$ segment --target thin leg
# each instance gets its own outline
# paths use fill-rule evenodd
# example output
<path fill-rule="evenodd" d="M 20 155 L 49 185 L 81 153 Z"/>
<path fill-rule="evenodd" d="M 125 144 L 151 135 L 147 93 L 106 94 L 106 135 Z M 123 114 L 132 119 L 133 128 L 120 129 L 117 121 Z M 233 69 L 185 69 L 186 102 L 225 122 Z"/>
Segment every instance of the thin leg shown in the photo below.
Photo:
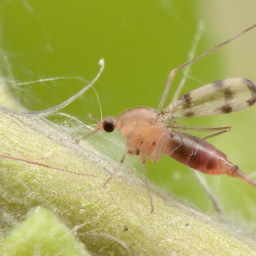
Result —
<path fill-rule="evenodd" d="M 197 32 L 195 33 L 194 38 L 192 42 L 191 48 L 189 53 L 188 54 L 188 59 L 190 60 L 194 58 L 195 58 L 195 54 L 197 49 L 198 44 L 201 38 L 204 31 L 204 22 L 202 21 L 201 20 L 198 24 Z M 180 82 L 176 89 L 173 97 L 171 102 L 173 102 L 177 100 L 187 80 L 188 75 L 190 72 L 190 65 L 187 65 L 183 71 L 183 77 Z"/>
<path fill-rule="evenodd" d="M 210 199 L 214 207 L 216 212 L 218 213 L 216 214 L 222 215 L 222 212 L 218 202 L 217 201 L 217 200 L 213 194 L 210 188 L 207 183 L 206 183 L 204 179 L 202 179 L 202 178 L 198 172 L 192 169 L 192 171 L 194 175 L 197 179 L 202 187 L 205 191 Z"/>
<path fill-rule="evenodd" d="M 151 207 L 151 213 L 155 212 L 154 211 L 154 208 L 152 196 L 150 192 L 150 190 L 148 184 L 147 174 L 146 169 L 146 163 L 147 162 L 143 163 L 143 167 L 144 171 L 145 182 L 149 198 Z"/>
<path fill-rule="evenodd" d="M 190 130 L 205 131 L 210 131 L 221 130 L 225 130 L 229 131 L 231 128 L 230 126 L 224 127 L 193 127 L 179 126 L 178 124 L 175 126 L 165 126 L 168 128 L 182 130 Z"/>
<path fill-rule="evenodd" d="M 104 188 L 108 182 L 112 179 L 114 175 L 116 175 L 119 170 L 120 167 L 124 160 L 127 153 L 127 151 L 128 143 L 127 143 L 122 157 L 118 165 L 115 169 L 113 173 L 111 175 L 105 182 L 103 185 Z"/>
<path fill-rule="evenodd" d="M 88 134 L 76 140 L 77 143 L 79 143 L 79 141 L 83 140 L 91 136 L 97 132 L 98 130 L 99 132 L 99 127 L 100 123 L 94 116 L 90 114 L 89 117 L 93 119 L 98 126 L 95 127 L 95 130 L 94 130 Z"/>
<path fill-rule="evenodd" d="M 98 177 L 98 176 L 86 174 L 84 173 L 78 173 L 64 169 L 60 168 L 47 165 L 42 163 L 34 162 L 29 160 L 18 158 L 13 157 L 5 155 L 0 155 L 0 158 L 10 159 L 13 160 L 25 162 L 29 164 L 31 164 L 39 166 L 48 168 L 57 170 L 73 174 L 77 175 L 86 176 L 94 177 Z"/>
<path fill-rule="evenodd" d="M 255 24 L 250 27 L 242 31 L 231 38 L 216 46 L 202 54 L 195 58 L 187 62 L 172 70 L 169 75 L 165 88 L 159 103 L 157 110 L 159 112 L 161 112 L 163 108 L 163 106 L 166 100 L 166 98 L 169 92 L 171 87 L 172 81 L 177 71 L 197 61 L 216 50 L 225 45 L 229 43 L 242 35 L 246 33 L 252 29 L 256 27 L 256 24 Z"/>
<path fill-rule="evenodd" d="M 165 103 L 166 98 L 168 95 L 171 88 L 172 81 L 175 75 L 179 68 L 177 69 L 175 69 L 170 72 L 165 88 L 160 100 L 159 104 L 157 108 L 157 110 L 159 113 L 162 112 L 164 103 Z"/>
<path fill-rule="evenodd" d="M 169 128 L 179 130 L 187 130 L 204 131 L 217 131 L 217 132 L 204 136 L 201 139 L 205 140 L 206 139 L 222 134 L 230 131 L 231 129 L 231 127 L 230 126 L 224 127 L 191 127 L 171 126 L 167 126 L 167 128 Z"/>
<path fill-rule="evenodd" d="M 210 134 L 202 137 L 201 139 L 205 140 L 212 137 L 225 133 L 230 131 L 230 129 L 228 129 L 226 130 L 221 131 L 214 133 Z"/>
<path fill-rule="evenodd" d="M 83 140 L 93 135 L 94 134 L 99 130 L 97 126 L 95 129 L 96 130 L 94 130 L 88 134 L 76 140 L 77 143 L 79 143 L 79 141 Z"/>

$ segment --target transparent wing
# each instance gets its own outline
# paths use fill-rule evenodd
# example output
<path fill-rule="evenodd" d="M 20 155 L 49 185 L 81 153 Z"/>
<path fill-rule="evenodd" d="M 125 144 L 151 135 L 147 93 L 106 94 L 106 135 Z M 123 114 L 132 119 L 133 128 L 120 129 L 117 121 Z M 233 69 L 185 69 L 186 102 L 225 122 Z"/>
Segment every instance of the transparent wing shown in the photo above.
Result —
<path fill-rule="evenodd" d="M 256 100 L 256 85 L 251 81 L 247 79 L 243 78 L 229 78 L 227 79 L 221 80 L 205 85 L 186 94 L 181 97 L 176 101 L 170 104 L 166 110 L 162 113 L 164 119 L 172 118 L 173 119 L 187 117 L 207 116 L 223 114 L 242 110 L 251 106 L 255 104 Z"/>

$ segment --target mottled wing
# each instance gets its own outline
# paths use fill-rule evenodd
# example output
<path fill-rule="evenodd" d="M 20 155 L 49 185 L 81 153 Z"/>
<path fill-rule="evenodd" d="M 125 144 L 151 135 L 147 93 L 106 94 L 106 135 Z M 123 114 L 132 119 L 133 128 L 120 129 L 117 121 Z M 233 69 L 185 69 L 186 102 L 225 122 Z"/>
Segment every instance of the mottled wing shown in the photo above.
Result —
<path fill-rule="evenodd" d="M 175 119 L 178 118 L 189 117 L 206 116 L 223 114 L 242 110 L 251 106 L 255 104 L 256 100 L 256 85 L 251 81 L 247 79 L 241 78 L 229 78 L 222 80 L 218 81 L 205 85 L 186 94 L 181 97 L 176 101 L 170 104 L 166 110 L 164 111 L 163 116 L 166 119 L 171 118 Z"/>

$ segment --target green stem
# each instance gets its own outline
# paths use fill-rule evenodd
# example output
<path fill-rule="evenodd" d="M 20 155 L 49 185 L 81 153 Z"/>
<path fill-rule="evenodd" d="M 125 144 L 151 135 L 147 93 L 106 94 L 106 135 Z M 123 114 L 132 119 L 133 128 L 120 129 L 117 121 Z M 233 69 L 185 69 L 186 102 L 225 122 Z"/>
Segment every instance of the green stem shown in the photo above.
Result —
<path fill-rule="evenodd" d="M 155 209 L 154 213 L 150 215 L 150 204 L 144 183 L 138 175 L 130 170 L 121 168 L 120 173 L 122 177 L 115 177 L 103 189 L 103 184 L 117 165 L 116 162 L 96 151 L 94 147 L 85 141 L 77 145 L 65 126 L 65 131 L 61 127 L 43 118 L 28 117 L 0 110 L 0 163 L 0 196 L 2 228 L 2 232 L 5 233 L 25 219 L 29 211 L 38 206 L 46 207 L 59 216 L 94 255 L 236 255 L 256 255 L 256 249 L 246 238 L 242 238 L 235 234 L 228 227 L 209 216 L 174 198 L 152 185 L 150 185 Z M 59 169 L 96 176 L 80 176 L 64 172 Z"/>

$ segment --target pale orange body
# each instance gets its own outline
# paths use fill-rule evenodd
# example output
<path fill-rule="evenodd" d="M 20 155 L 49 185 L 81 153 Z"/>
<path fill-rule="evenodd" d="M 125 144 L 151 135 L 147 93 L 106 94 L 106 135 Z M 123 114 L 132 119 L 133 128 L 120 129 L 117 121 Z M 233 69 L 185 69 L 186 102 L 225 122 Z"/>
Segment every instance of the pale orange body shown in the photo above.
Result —
<path fill-rule="evenodd" d="M 140 107 L 142 108 L 136 108 L 130 109 L 121 113 L 116 120 L 116 126 L 127 140 L 128 144 L 128 153 L 131 154 L 140 155 L 143 163 L 145 163 L 148 155 L 153 162 L 159 161 L 166 147 L 168 142 L 169 132 L 165 126 L 165 122 L 161 121 L 155 110 L 148 108 Z"/>
<path fill-rule="evenodd" d="M 117 128 L 127 140 L 127 153 L 133 155 L 139 155 L 143 164 L 145 164 L 148 156 L 150 157 L 153 162 L 158 162 L 164 153 L 177 161 L 201 172 L 213 175 L 219 175 L 224 174 L 241 179 L 256 187 L 256 181 L 245 174 L 235 165 L 228 161 L 227 156 L 213 145 L 205 140 L 195 137 L 189 134 L 180 132 L 177 125 L 177 129 L 169 129 L 161 114 L 158 114 L 154 109 L 143 107 L 137 107 L 124 111 L 116 118 L 111 116 L 104 118 L 100 125 L 99 129 L 104 130 L 108 128 L 105 124 L 111 124 L 113 129 L 111 131 Z"/>
<path fill-rule="evenodd" d="M 154 109 L 143 107 L 138 107 L 122 112 L 117 118 L 111 117 L 107 117 L 102 120 L 110 119 L 115 122 L 115 126 L 127 140 L 127 153 L 140 156 L 143 163 L 145 163 L 148 155 L 154 163 L 155 162 L 159 161 L 162 155 L 165 154 L 182 163 L 201 172 L 214 175 L 225 174 L 233 176 L 233 174 L 238 168 L 238 167 L 229 162 L 225 154 L 217 149 L 211 144 L 206 141 L 188 134 L 175 130 L 168 129 L 165 122 L 161 117 Z"/>

